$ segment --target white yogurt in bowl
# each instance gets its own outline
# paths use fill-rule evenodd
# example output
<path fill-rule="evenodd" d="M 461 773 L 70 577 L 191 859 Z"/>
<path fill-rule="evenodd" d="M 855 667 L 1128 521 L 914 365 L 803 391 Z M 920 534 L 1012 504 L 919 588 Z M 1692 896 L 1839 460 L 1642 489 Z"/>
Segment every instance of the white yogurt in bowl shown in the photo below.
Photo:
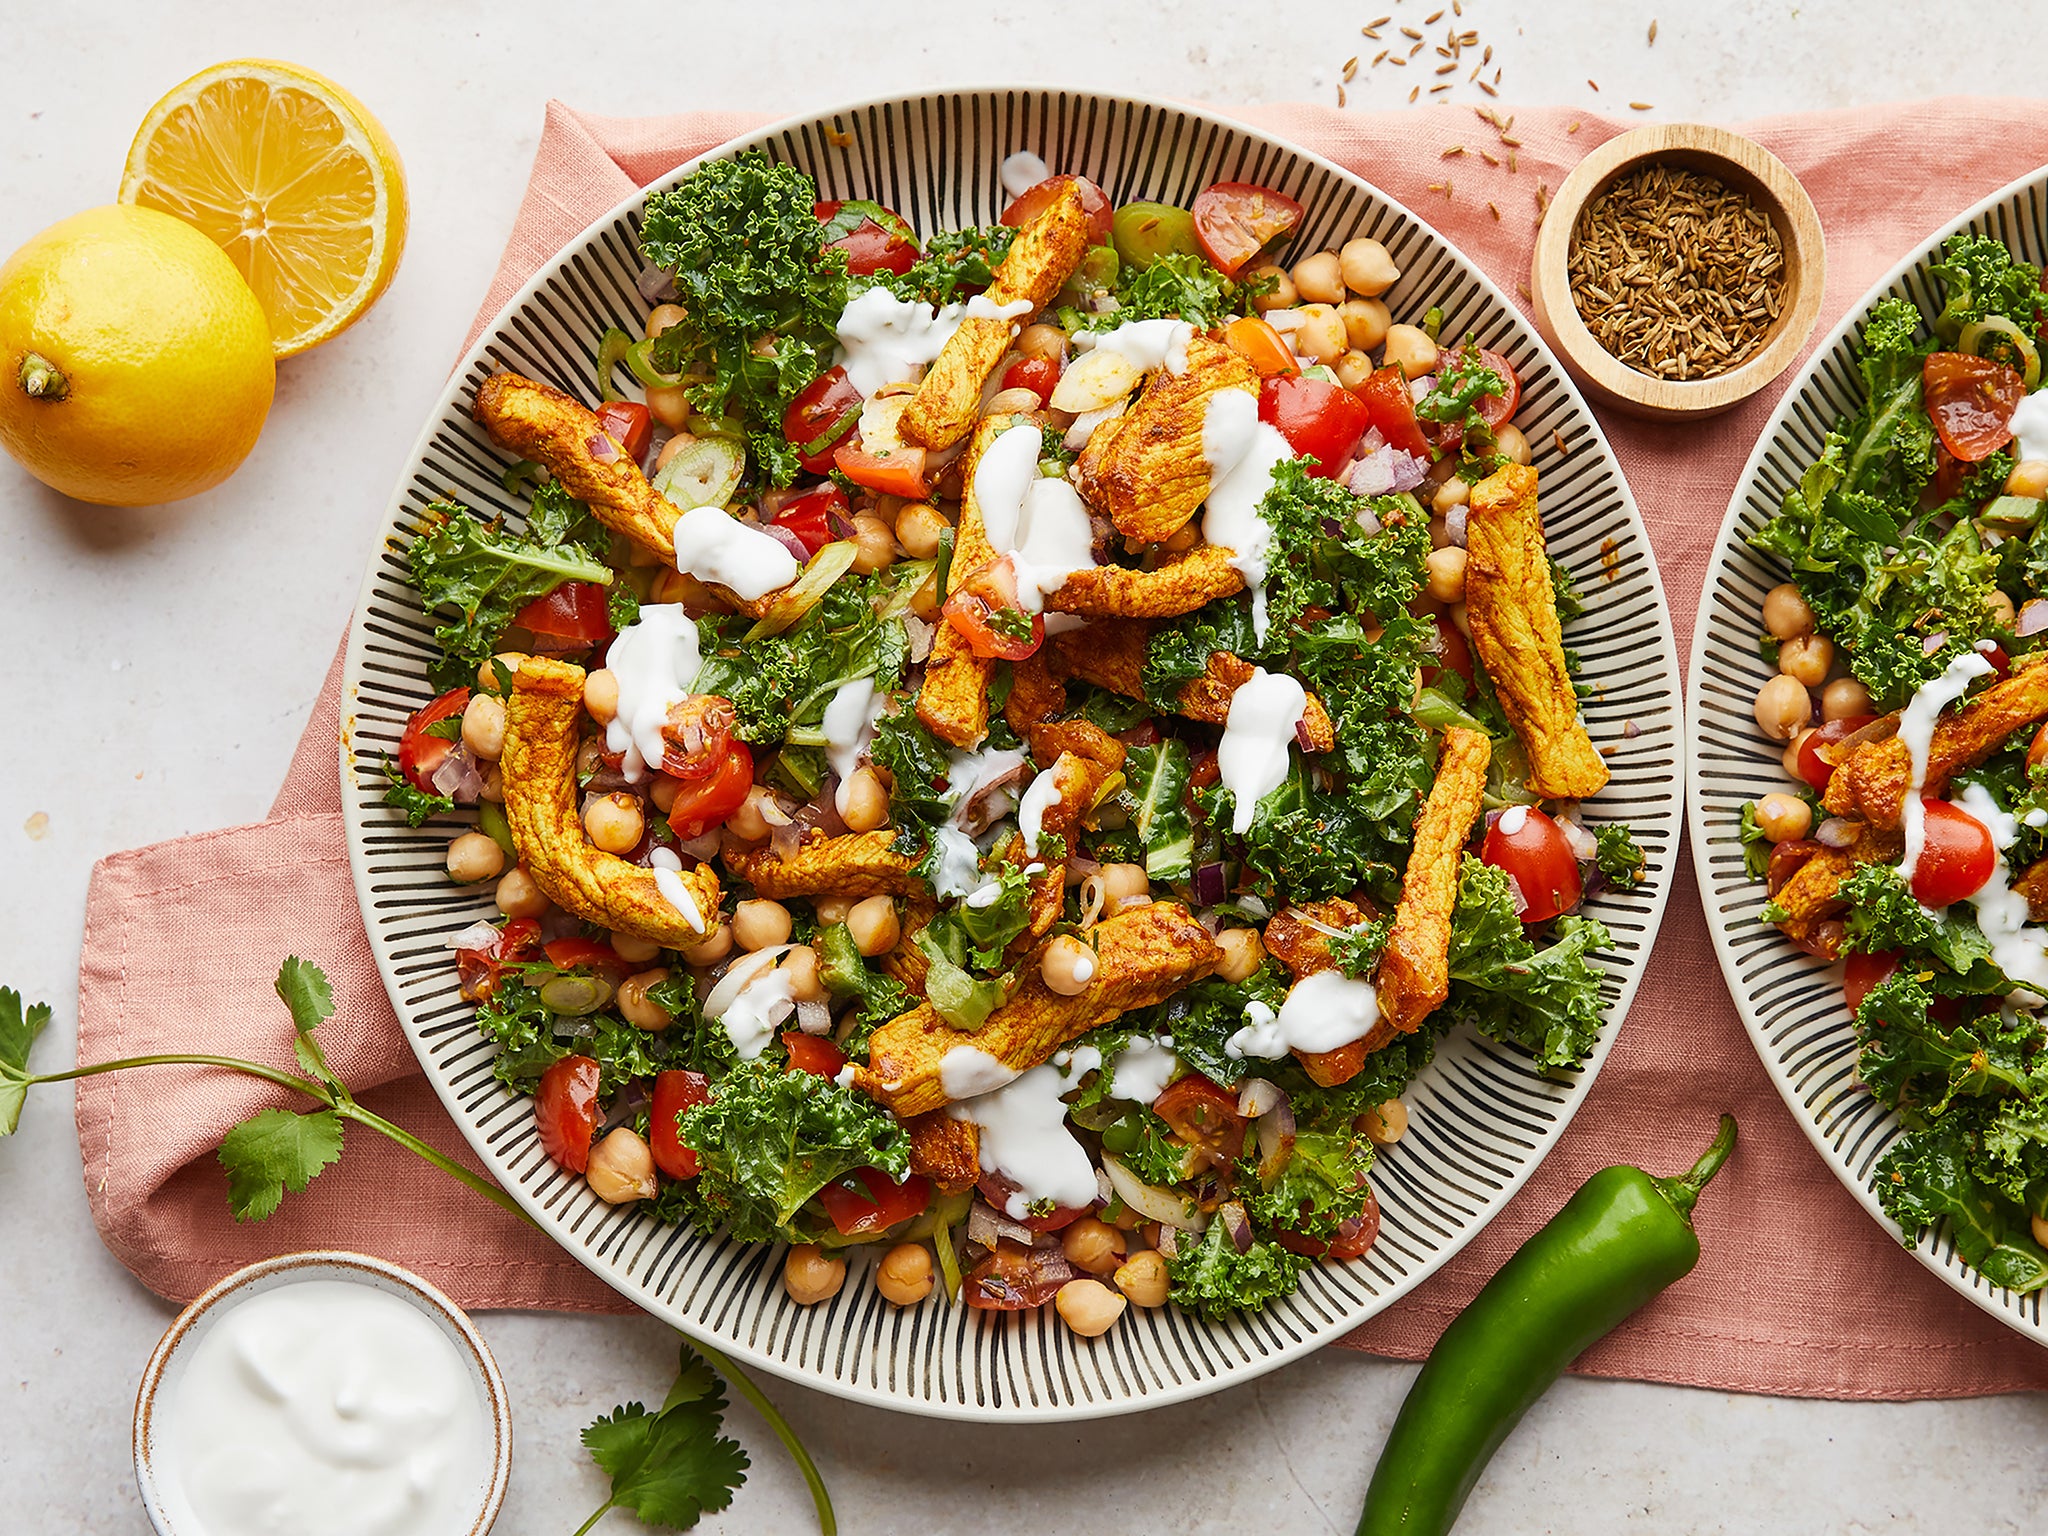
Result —
<path fill-rule="evenodd" d="M 383 1261 L 352 1254 L 319 1252 L 264 1261 L 223 1280 L 180 1315 L 148 1363 L 138 1400 L 134 1439 L 138 1484 L 159 1536 L 483 1536 L 498 1513 L 509 1471 L 510 1423 L 504 1386 L 481 1338 L 456 1306 L 427 1283 Z"/>

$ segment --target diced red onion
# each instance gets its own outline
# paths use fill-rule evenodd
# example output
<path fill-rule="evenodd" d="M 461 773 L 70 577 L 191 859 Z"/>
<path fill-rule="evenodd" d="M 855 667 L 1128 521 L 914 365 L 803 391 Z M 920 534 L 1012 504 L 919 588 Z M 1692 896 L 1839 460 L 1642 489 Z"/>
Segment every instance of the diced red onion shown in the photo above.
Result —
<path fill-rule="evenodd" d="M 1517 917 L 1521 918 L 1530 908 L 1530 904 L 1516 877 L 1510 873 L 1507 878 L 1514 911 Z"/>
<path fill-rule="evenodd" d="M 802 999 L 797 1001 L 795 1012 L 799 1029 L 809 1035 L 823 1035 L 831 1032 L 832 1020 L 829 1006 L 823 999 Z"/>
<path fill-rule="evenodd" d="M 1264 919 L 1271 915 L 1271 910 L 1263 900 L 1255 895 L 1246 894 L 1239 897 L 1237 904 L 1244 912 L 1256 918 Z"/>
<path fill-rule="evenodd" d="M 1218 1209 L 1217 1215 L 1233 1245 L 1239 1254 L 1248 1254 L 1255 1242 L 1255 1236 L 1248 1213 L 1242 1203 L 1234 1201 L 1224 1202 Z"/>
<path fill-rule="evenodd" d="M 1496 823 L 1504 813 L 1504 809 L 1496 808 L 1487 810 L 1484 814 L 1483 823 L 1483 830 L 1487 832 L 1491 831 Z"/>
<path fill-rule="evenodd" d="M 585 447 L 592 457 L 600 463 L 610 464 L 615 462 L 623 456 L 619 447 L 606 433 L 598 432 L 587 437 Z"/>
<path fill-rule="evenodd" d="M 498 942 L 501 932 L 496 926 L 486 921 L 474 922 L 448 938 L 444 943 L 444 947 L 451 950 L 469 950 L 488 949 Z"/>
<path fill-rule="evenodd" d="M 650 1106 L 652 1094 L 651 1084 L 645 1079 L 633 1079 L 623 1085 L 612 1098 L 597 1138 L 622 1125 L 632 1125 L 640 1113 Z"/>
<path fill-rule="evenodd" d="M 540 918 L 540 937 L 544 943 L 563 938 L 580 937 L 583 931 L 581 920 L 563 908 L 551 906 Z"/>
<path fill-rule="evenodd" d="M 710 861 L 719 853 L 722 840 L 722 828 L 714 828 L 696 838 L 676 843 L 676 849 L 679 854 L 696 860 L 701 863 Z"/>
<path fill-rule="evenodd" d="M 1295 1147 L 1297 1125 L 1290 1101 L 1283 1092 L 1276 1106 L 1258 1118 L 1254 1127 L 1257 1142 L 1260 1152 L 1259 1173 L 1262 1180 L 1269 1183 L 1276 1178 L 1291 1158 Z"/>
<path fill-rule="evenodd" d="M 1283 1095 L 1277 1085 L 1263 1078 L 1251 1077 L 1241 1083 L 1237 1113 L 1244 1118 L 1255 1119 L 1269 1112 L 1279 1104 Z"/>
<path fill-rule="evenodd" d="M 1037 1235 L 1027 1226 L 1010 1218 L 978 1198 L 971 1205 L 968 1218 L 967 1237 L 969 1242 L 992 1250 L 1000 1238 L 1007 1238 L 1028 1245 L 1032 1244 Z"/>
<path fill-rule="evenodd" d="M 830 809 L 829 791 L 824 797 L 796 810 L 784 824 L 771 826 L 770 843 L 778 858 L 787 859 L 794 855 L 812 829 L 823 827 Z"/>
<path fill-rule="evenodd" d="M 451 797 L 459 804 L 474 804 L 483 785 L 484 767 L 464 743 L 457 743 L 436 768 L 431 780 L 437 792 Z"/>
<path fill-rule="evenodd" d="M 1632 719 L 1625 721 L 1621 733 L 1624 739 L 1634 739 L 1642 735 L 1642 728 Z"/>
<path fill-rule="evenodd" d="M 649 265 L 642 268 L 635 278 L 635 288 L 643 299 L 652 304 L 674 299 L 677 292 L 672 274 L 657 266 Z"/>
<path fill-rule="evenodd" d="M 1378 534 L 1383 526 L 1377 516 L 1369 506 L 1360 505 L 1354 516 L 1354 522 L 1362 533 L 1368 537 Z"/>
<path fill-rule="evenodd" d="M 902 620 L 908 641 L 909 660 L 913 663 L 921 663 L 929 657 L 935 640 L 936 626 L 923 620 L 912 614 L 905 614 Z"/>
<path fill-rule="evenodd" d="M 1163 1258 L 1170 1260 L 1176 1258 L 1179 1252 L 1179 1235 L 1177 1229 L 1170 1225 L 1161 1224 L 1157 1250 Z"/>
<path fill-rule="evenodd" d="M 1007 812 L 1013 802 L 1007 791 L 1032 776 L 1033 770 L 1028 758 L 1004 773 L 980 783 L 953 813 L 952 821 L 971 836 L 976 836 Z"/>
<path fill-rule="evenodd" d="M 1837 849 L 1850 847 L 1858 840 L 1859 834 L 1856 823 L 1844 818 L 1830 817 L 1822 822 L 1814 833 L 1815 839 L 1827 847 Z"/>
<path fill-rule="evenodd" d="M 1597 839 L 1587 828 L 1575 819 L 1556 818 L 1560 827 L 1576 859 L 1580 862 L 1591 862 L 1597 857 L 1598 849 Z"/>
<path fill-rule="evenodd" d="M 1945 631 L 1937 631 L 1923 638 L 1922 645 L 1924 656 L 1932 656 L 1942 649 L 1947 642 L 1948 637 Z"/>
<path fill-rule="evenodd" d="M 1467 527 L 1469 508 L 1467 504 L 1460 503 L 1450 508 L 1445 515 L 1446 533 L 1455 547 L 1465 547 L 1467 543 Z"/>
<path fill-rule="evenodd" d="M 2015 623 L 2015 635 L 2024 638 L 2048 630 L 2048 600 L 2036 597 L 2028 600 L 2020 609 Z"/>
<path fill-rule="evenodd" d="M 1227 891 L 1224 865 L 1218 861 L 1200 866 L 1196 871 L 1193 881 L 1197 904 L 1202 905 L 1211 905 L 1222 901 Z"/>
<path fill-rule="evenodd" d="M 1420 486 L 1427 477 L 1428 461 L 1415 455 L 1394 451 L 1393 462 L 1393 490 L 1398 493 L 1410 492 Z"/>
<path fill-rule="evenodd" d="M 799 537 L 786 527 L 771 522 L 763 525 L 760 530 L 781 543 L 800 564 L 806 563 L 810 558 L 810 552 Z"/>
<path fill-rule="evenodd" d="M 1437 375 L 1426 374 L 1410 382 L 1409 386 L 1412 399 L 1418 402 L 1425 398 L 1437 385 Z"/>
<path fill-rule="evenodd" d="M 1394 486 L 1394 460 L 1397 451 L 1383 444 L 1357 460 L 1350 469 L 1347 485 L 1356 495 L 1369 496 L 1389 494 Z"/>

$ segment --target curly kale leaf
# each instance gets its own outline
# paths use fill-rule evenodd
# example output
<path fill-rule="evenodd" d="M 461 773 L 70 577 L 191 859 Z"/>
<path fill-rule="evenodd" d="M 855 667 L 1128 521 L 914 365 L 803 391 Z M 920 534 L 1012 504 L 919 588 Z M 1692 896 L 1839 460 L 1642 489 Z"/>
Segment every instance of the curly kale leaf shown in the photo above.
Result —
<path fill-rule="evenodd" d="M 1261 1184 L 1246 1205 L 1255 1222 L 1270 1229 L 1287 1228 L 1313 1239 L 1329 1240 L 1344 1221 L 1360 1216 L 1372 1194 L 1366 1178 L 1373 1161 L 1372 1143 L 1348 1127 L 1337 1131 L 1298 1132 L 1292 1154 L 1270 1183 Z"/>
<path fill-rule="evenodd" d="M 749 459 L 772 485 L 788 485 L 800 466 L 780 428 L 787 403 L 831 363 L 848 287 L 844 253 L 825 248 L 823 228 L 813 213 L 817 192 L 811 178 L 754 150 L 733 160 L 707 163 L 670 192 L 651 194 L 644 204 L 641 244 L 645 259 L 672 272 L 687 319 L 657 337 L 651 361 L 663 372 L 688 374 L 690 404 L 708 417 L 738 416 L 745 431 Z"/>
<path fill-rule="evenodd" d="M 1925 1228 L 1947 1219 L 1959 1255 L 1994 1283 L 2019 1292 L 2031 1292 L 2048 1284 L 2048 1253 L 2031 1239 L 2026 1210 L 1998 1196 L 1971 1171 L 1972 1144 L 1959 1127 L 1908 1132 L 1883 1156 L 1876 1169 L 1876 1193 L 1887 1214 L 1902 1227 L 1910 1243 Z"/>
<path fill-rule="evenodd" d="M 1248 1252 L 1240 1254 L 1219 1221 L 1213 1222 L 1198 1242 L 1182 1248 L 1169 1263 L 1172 1300 L 1184 1308 L 1212 1317 L 1233 1310 L 1253 1310 L 1293 1291 L 1310 1260 L 1287 1251 L 1271 1240 L 1255 1241 Z"/>
<path fill-rule="evenodd" d="M 1405 609 L 1420 589 L 1430 545 L 1426 517 L 1411 496 L 1359 497 L 1335 481 L 1312 475 L 1308 460 L 1295 459 L 1278 466 L 1259 511 L 1272 529 L 1268 583 L 1269 633 L 1285 633 L 1312 608 L 1389 619 Z M 1379 531 L 1367 535 L 1359 521 L 1361 513 L 1370 513 L 1380 525 Z"/>
<path fill-rule="evenodd" d="M 1964 976 L 1980 961 L 1990 961 L 1991 949 L 1969 909 L 1960 903 L 1937 912 L 1920 905 L 1897 866 L 1869 861 L 1854 867 L 1837 894 L 1846 903 L 1844 948 L 1851 952 L 1907 951 L 1931 956 L 1952 973 Z"/>
<path fill-rule="evenodd" d="M 860 1167 L 874 1167 L 900 1183 L 909 1173 L 909 1144 L 900 1122 L 865 1096 L 814 1073 L 788 1070 L 780 1060 L 762 1059 L 740 1063 L 718 1083 L 712 1099 L 687 1111 L 679 1122 L 682 1141 L 699 1154 L 698 1215 L 706 1223 L 723 1223 L 737 1240 L 762 1242 L 792 1237 L 794 1217 L 825 1185 Z"/>
<path fill-rule="evenodd" d="M 1189 1146 L 1174 1135 L 1164 1119 L 1147 1107 L 1131 1106 L 1122 1118 L 1112 1123 L 1102 1132 L 1103 1151 L 1123 1162 L 1142 1182 L 1169 1189 L 1190 1176 Z"/>
<path fill-rule="evenodd" d="M 2036 316 L 2041 304 L 2041 269 L 2015 259 L 2002 240 L 1961 233 L 1951 236 L 1944 246 L 1941 260 L 1930 265 L 1929 272 L 1946 286 L 1945 305 L 1933 324 L 1936 334 L 1952 343 L 1970 323 L 1996 316 L 2014 322 L 2031 341 L 2036 331 Z"/>
<path fill-rule="evenodd" d="M 917 299 L 937 305 L 959 301 L 988 287 L 1015 237 L 1016 230 L 999 224 L 940 232 L 925 242 L 923 253 L 904 274 L 876 273 L 874 280 L 885 284 L 900 297 Z"/>
<path fill-rule="evenodd" d="M 1596 868 L 1613 888 L 1631 889 L 1642 881 L 1647 857 L 1626 824 L 1615 823 L 1594 828 L 1597 849 L 1595 859 Z"/>
<path fill-rule="evenodd" d="M 521 1092 L 532 1092 L 545 1070 L 570 1050 L 554 1038 L 554 1015 L 540 1000 L 538 992 L 518 980 L 502 978 L 489 997 L 478 1005 L 475 1021 L 480 1032 L 499 1046 L 499 1054 L 493 1065 L 493 1076 Z"/>
<path fill-rule="evenodd" d="M 1916 1117 L 1937 1118 L 1958 1099 L 2005 1095 L 2029 1100 L 2048 1093 L 2048 1061 L 2039 1024 L 2029 1017 L 1989 1011 L 1950 1025 L 1931 1013 L 1937 997 L 1958 995 L 1950 980 L 1906 965 L 1869 991 L 1859 1008 L 1856 1023 L 1863 1043 L 1858 1072 L 1872 1093 L 1889 1104 L 1910 1109 Z"/>
<path fill-rule="evenodd" d="M 434 670 L 435 682 L 445 688 L 472 681 L 479 664 L 494 654 L 498 639 L 522 606 L 572 580 L 608 586 L 615 574 L 587 549 L 575 543 L 544 543 L 488 527 L 459 505 L 439 501 L 426 509 L 427 523 L 406 552 L 411 575 L 427 613 L 453 613 L 436 625 L 435 636 L 445 655 Z"/>
<path fill-rule="evenodd" d="M 738 736 L 751 743 L 764 746 L 786 741 L 801 746 L 823 746 L 822 717 L 842 684 L 870 677 L 878 693 L 898 686 L 908 659 L 908 636 L 900 617 L 881 614 L 875 580 L 842 579 L 801 622 L 785 633 L 752 642 L 742 640 L 751 623 L 744 618 L 710 617 L 699 620 L 700 646 L 704 660 L 694 685 L 696 692 L 722 695 L 734 703 Z"/>
<path fill-rule="evenodd" d="M 409 827 L 419 828 L 435 816 L 454 810 L 454 799 L 450 796 L 420 790 L 407 779 L 387 752 L 382 768 L 389 783 L 381 802 L 405 813 Z"/>
<path fill-rule="evenodd" d="M 1178 317 L 1201 329 L 1210 329 L 1241 303 L 1236 285 L 1200 256 L 1188 253 L 1166 253 L 1144 268 L 1123 267 L 1116 289 L 1117 308 L 1089 318 L 1094 328 L 1109 327 L 1150 319 Z"/>
<path fill-rule="evenodd" d="M 1527 938 L 1516 912 L 1507 874 L 1468 855 L 1463 860 L 1449 953 L 1452 987 L 1445 1011 L 1454 1022 L 1469 1022 L 1490 1037 L 1528 1049 L 1544 1070 L 1577 1068 L 1596 1045 L 1603 1021 L 1602 974 L 1587 958 L 1587 951 L 1608 944 L 1607 929 L 1596 920 L 1566 916 L 1557 920 L 1555 940 L 1541 950 Z"/>

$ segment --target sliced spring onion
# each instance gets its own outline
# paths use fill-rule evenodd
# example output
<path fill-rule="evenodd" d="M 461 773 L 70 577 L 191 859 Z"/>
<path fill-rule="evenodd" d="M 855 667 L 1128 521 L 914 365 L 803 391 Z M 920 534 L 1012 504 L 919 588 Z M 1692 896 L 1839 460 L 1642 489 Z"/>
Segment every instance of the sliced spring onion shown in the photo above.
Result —
<path fill-rule="evenodd" d="M 641 384 L 649 388 L 672 387 L 683 382 L 684 374 L 664 374 L 654 367 L 651 355 L 652 339 L 632 343 L 626 350 L 623 359 L 628 369 Z"/>
<path fill-rule="evenodd" d="M 730 438 L 704 438 L 679 449 L 657 473 L 652 486 L 677 507 L 687 510 L 703 507 L 725 508 L 737 491 L 745 469 L 744 447 Z"/>
<path fill-rule="evenodd" d="M 763 616 L 743 637 L 742 644 L 784 632 L 815 608 L 835 582 L 849 570 L 858 552 L 858 543 L 852 540 L 839 540 L 825 545 L 811 559 L 796 581 L 772 598 Z"/>
<path fill-rule="evenodd" d="M 614 371 L 625 359 L 634 342 L 630 333 L 613 326 L 602 337 L 596 360 L 596 370 L 601 400 L 608 403 L 624 399 L 624 394 L 613 384 Z"/>
<path fill-rule="evenodd" d="M 529 486 L 537 486 L 551 478 L 551 473 L 545 466 L 531 459 L 522 459 L 509 466 L 501 476 L 501 483 L 508 494 L 515 495 L 527 494 Z"/>
<path fill-rule="evenodd" d="M 2031 391 L 2038 385 L 2041 375 L 2040 355 L 2034 344 L 2012 320 L 2002 315 L 1989 315 L 1962 329 L 1957 345 L 1960 351 L 2012 366 L 2021 372 L 2026 389 Z"/>
<path fill-rule="evenodd" d="M 1123 1202 L 1149 1219 L 1172 1227 L 1193 1231 L 1205 1230 L 1210 1218 L 1195 1202 L 1175 1192 L 1145 1183 L 1117 1158 L 1104 1154 L 1100 1165 Z"/>
<path fill-rule="evenodd" d="M 578 973 L 554 976 L 543 983 L 538 992 L 540 1000 L 551 1011 L 559 1015 L 581 1016 L 596 1012 L 610 1001 L 614 993 L 613 984 L 599 976 Z"/>
<path fill-rule="evenodd" d="M 938 602 L 943 605 L 949 595 L 949 580 L 955 545 L 955 528 L 947 527 L 941 531 L 935 570 L 935 594 Z"/>
<path fill-rule="evenodd" d="M 498 845 L 508 858 L 516 862 L 518 857 L 517 849 L 513 841 L 506 815 L 501 805 L 487 800 L 478 800 L 478 829 L 491 837 Z"/>

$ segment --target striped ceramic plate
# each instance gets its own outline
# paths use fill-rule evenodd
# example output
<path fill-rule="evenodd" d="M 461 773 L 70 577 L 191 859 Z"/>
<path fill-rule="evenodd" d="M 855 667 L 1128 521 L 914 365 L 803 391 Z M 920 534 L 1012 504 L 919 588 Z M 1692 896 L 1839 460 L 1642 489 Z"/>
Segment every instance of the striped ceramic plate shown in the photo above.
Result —
<path fill-rule="evenodd" d="M 1693 640 L 1687 738 L 1692 747 L 1688 787 L 1694 827 L 1692 850 L 1715 948 L 1740 1013 L 1775 1085 L 1825 1161 L 1876 1220 L 1895 1233 L 1874 1196 L 1873 1169 L 1900 1130 L 1897 1118 L 1857 1085 L 1853 1025 L 1842 1003 L 1841 970 L 1802 953 L 1759 918 L 1766 890 L 1746 879 L 1738 833 L 1742 804 L 1785 785 L 1778 745 L 1763 740 L 1751 714 L 1755 694 L 1771 672 L 1758 652 L 1762 595 L 1788 577 L 1781 562 L 1750 549 L 1746 540 L 1769 519 L 1820 452 L 1828 429 L 1863 401 L 1856 346 L 1863 316 L 1884 295 L 1902 295 L 1931 317 L 1940 307 L 1939 286 L 1927 271 L 1943 240 L 1961 229 L 1996 237 L 2033 264 L 2048 259 L 2048 172 L 2038 172 L 1993 195 L 1932 237 L 1877 283 L 1819 345 L 1764 430 L 1732 497 L 1706 581 Z M 1914 1250 L 1920 1261 L 1980 1307 L 2046 1344 L 2041 1294 L 2022 1296 L 1993 1285 L 1958 1258 L 1946 1227 L 1923 1234 Z"/>
<path fill-rule="evenodd" d="M 500 1087 L 458 991 L 443 938 L 490 909 L 488 895 L 451 887 L 441 871 L 448 824 L 412 831 L 380 804 L 381 764 L 410 712 L 428 699 L 429 633 L 406 577 L 402 551 L 428 501 L 448 494 L 488 514 L 520 515 L 497 481 L 504 461 L 467 417 L 474 389 L 506 367 L 591 398 L 597 341 L 610 324 L 637 332 L 648 307 L 635 291 L 637 198 L 597 221 L 519 294 L 458 368 L 401 479 L 362 593 L 347 660 L 342 772 L 351 857 L 367 928 L 394 1003 L 432 1083 L 485 1162 L 571 1252 L 636 1303 L 755 1365 L 855 1399 L 936 1415 L 1052 1419 L 1131 1410 L 1201 1394 L 1272 1368 L 1343 1333 L 1419 1283 L 1498 1212 L 1557 1138 L 1584 1095 L 1638 982 L 1667 894 L 1678 834 L 1682 753 L 1674 641 L 1644 528 L 1598 425 L 1543 343 L 1498 290 L 1418 219 L 1336 165 L 1240 126 L 1180 107 L 1075 92 L 983 89 L 872 103 L 774 126 L 746 142 L 813 174 L 826 198 L 874 197 L 926 231 L 994 220 L 1003 205 L 998 162 L 1020 148 L 1101 182 L 1118 202 L 1143 197 L 1185 204 L 1208 182 L 1238 178 L 1281 188 L 1308 209 L 1295 247 L 1310 251 L 1363 232 L 1384 240 L 1405 274 L 1389 298 L 1397 315 L 1443 306 L 1447 334 L 1471 333 L 1511 358 L 1525 387 L 1518 418 L 1536 449 L 1552 551 L 1577 573 L 1590 610 L 1568 635 L 1600 687 L 1587 711 L 1596 738 L 1613 745 L 1614 782 L 1588 815 L 1631 822 L 1650 858 L 1647 884 L 1592 907 L 1613 928 L 1608 1033 L 1585 1072 L 1545 1081 L 1517 1053 L 1468 1036 L 1451 1039 L 1411 1093 L 1412 1132 L 1379 1166 L 1383 1235 L 1365 1260 L 1315 1268 L 1296 1295 L 1257 1314 L 1211 1323 L 1170 1310 L 1132 1314 L 1101 1341 L 1077 1340 L 1048 1312 L 1007 1316 L 945 1305 L 943 1295 L 904 1311 L 883 1302 L 863 1270 L 827 1305 L 799 1309 L 782 1294 L 779 1250 L 712 1241 L 600 1203 L 541 1151 L 527 1102 Z"/>

